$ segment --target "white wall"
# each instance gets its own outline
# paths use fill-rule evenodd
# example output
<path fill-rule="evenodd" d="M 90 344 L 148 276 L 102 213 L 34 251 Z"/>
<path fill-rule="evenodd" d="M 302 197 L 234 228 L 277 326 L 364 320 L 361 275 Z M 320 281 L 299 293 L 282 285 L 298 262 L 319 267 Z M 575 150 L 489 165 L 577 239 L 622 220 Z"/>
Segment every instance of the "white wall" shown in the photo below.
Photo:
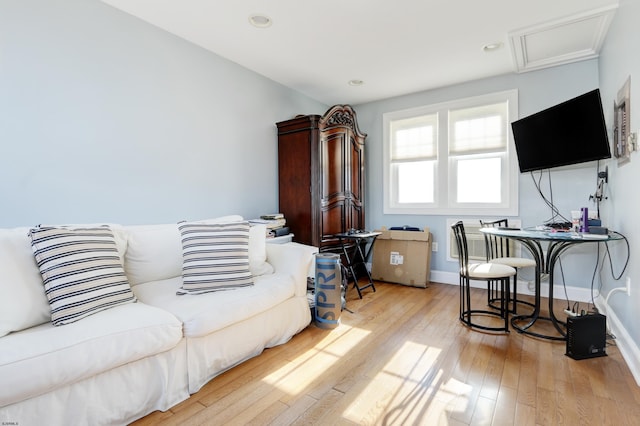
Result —
<path fill-rule="evenodd" d="M 126 223 L 153 223 L 202 218 L 234 213 L 250 217 L 277 210 L 277 140 L 275 123 L 301 113 L 322 114 L 328 107 L 96 0 L 2 0 L 0 8 L 0 227 L 49 223 L 115 222 Z"/>
<path fill-rule="evenodd" d="M 616 292 L 609 298 L 608 321 L 618 328 L 618 336 L 634 343 L 627 348 L 630 358 L 635 358 L 636 378 L 640 380 L 640 325 L 637 315 L 640 310 L 640 263 L 636 263 L 640 246 L 640 197 L 637 185 L 640 180 L 640 153 L 632 152 L 630 163 L 618 167 L 614 160 L 609 167 L 609 200 L 603 204 L 603 213 L 611 227 L 621 232 L 628 238 L 631 249 L 631 257 L 628 268 L 621 280 L 615 281 L 611 278 L 611 274 L 607 272 L 603 293 L 605 297 L 612 288 L 624 286 L 627 277 L 631 278 L 631 296 Z M 637 29 L 640 18 L 640 3 L 636 0 L 622 0 L 604 45 L 600 59 L 600 81 L 604 104 L 608 111 L 607 117 L 610 126 L 613 120 L 613 104 L 619 90 L 630 75 L 631 78 L 631 130 L 638 133 L 640 129 L 640 56 L 637 51 L 640 46 L 640 34 Z M 627 255 L 626 248 L 623 244 L 618 244 L 612 254 L 615 261 L 614 272 L 619 274 Z"/>

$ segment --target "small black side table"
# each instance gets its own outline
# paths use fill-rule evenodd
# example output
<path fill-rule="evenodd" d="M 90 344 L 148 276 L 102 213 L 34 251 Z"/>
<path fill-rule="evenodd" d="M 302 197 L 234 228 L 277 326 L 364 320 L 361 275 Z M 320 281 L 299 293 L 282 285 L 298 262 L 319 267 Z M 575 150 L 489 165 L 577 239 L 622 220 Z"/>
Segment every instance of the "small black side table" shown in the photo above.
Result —
<path fill-rule="evenodd" d="M 375 293 L 376 290 L 372 278 L 366 266 L 366 260 L 371 252 L 377 236 L 381 235 L 381 232 L 376 232 L 357 231 L 353 232 L 336 234 L 334 235 L 339 238 L 348 267 L 354 280 L 354 286 L 358 292 L 359 297 L 362 298 L 362 290 L 371 287 Z M 368 283 L 359 287 L 356 270 L 361 264 L 368 279 Z M 349 240 L 355 243 L 355 250 L 350 258 L 347 250 Z"/>

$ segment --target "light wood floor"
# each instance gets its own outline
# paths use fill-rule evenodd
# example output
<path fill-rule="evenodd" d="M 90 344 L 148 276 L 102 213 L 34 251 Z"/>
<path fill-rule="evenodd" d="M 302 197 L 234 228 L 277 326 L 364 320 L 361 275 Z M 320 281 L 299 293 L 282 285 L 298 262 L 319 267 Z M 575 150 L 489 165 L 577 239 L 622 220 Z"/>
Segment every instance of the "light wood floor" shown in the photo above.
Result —
<path fill-rule="evenodd" d="M 319 329 L 313 324 L 284 345 L 271 349 L 215 378 L 187 400 L 166 412 L 155 412 L 138 421 L 134 425 L 288 425 L 292 424 L 341 425 L 640 425 L 640 391 L 613 340 L 607 348 L 608 356 L 577 361 L 565 356 L 565 344 L 532 338 L 513 331 L 506 335 L 495 335 L 469 330 L 458 321 L 458 286 L 432 283 L 427 290 L 377 282 L 377 293 L 367 289 L 360 301 L 354 289 L 349 289 L 347 306 L 353 313 L 342 311 L 339 327 L 332 330 Z M 474 290 L 477 303 L 483 305 L 486 291 Z M 555 304 L 559 314 L 566 306 L 566 301 Z"/>

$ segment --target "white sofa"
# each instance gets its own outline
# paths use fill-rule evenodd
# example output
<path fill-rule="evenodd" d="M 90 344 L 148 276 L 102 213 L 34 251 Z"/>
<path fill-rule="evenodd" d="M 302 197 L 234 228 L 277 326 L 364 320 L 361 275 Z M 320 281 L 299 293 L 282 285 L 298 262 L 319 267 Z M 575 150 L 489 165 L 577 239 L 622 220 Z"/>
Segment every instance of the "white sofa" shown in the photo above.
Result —
<path fill-rule="evenodd" d="M 315 248 L 292 243 L 266 245 L 264 227 L 251 227 L 249 242 L 249 259 L 253 285 L 232 290 L 182 295 L 175 294 L 182 285 L 183 248 L 177 223 L 163 225 L 111 226 L 125 274 L 137 301 L 108 308 L 68 324 L 55 326 L 51 322 L 51 309 L 44 291 L 42 276 L 34 258 L 28 228 L 0 229 L 0 423 L 26 425 L 125 424 L 156 410 L 164 411 L 185 399 L 218 374 L 260 353 L 266 348 L 285 343 L 309 324 L 311 319 L 306 293 L 306 278 L 311 267 Z M 240 216 L 229 216 L 204 222 L 217 223 L 241 220 Z"/>

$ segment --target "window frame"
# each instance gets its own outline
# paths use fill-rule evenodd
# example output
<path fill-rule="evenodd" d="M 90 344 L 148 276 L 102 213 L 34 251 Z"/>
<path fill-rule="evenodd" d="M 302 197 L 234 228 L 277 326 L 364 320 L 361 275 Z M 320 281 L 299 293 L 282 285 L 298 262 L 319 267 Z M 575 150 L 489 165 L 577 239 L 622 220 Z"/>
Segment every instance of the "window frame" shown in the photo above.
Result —
<path fill-rule="evenodd" d="M 518 118 L 518 90 L 509 90 L 397 111 L 383 113 L 383 214 L 457 215 L 517 216 L 519 203 L 518 195 L 519 175 L 516 152 L 510 123 Z M 448 154 L 449 120 L 449 110 L 454 110 L 498 103 L 507 102 L 507 138 L 502 165 L 502 203 L 472 203 L 458 204 L 454 201 L 456 177 L 452 173 L 455 169 L 452 164 L 460 156 Z M 391 159 L 391 123 L 396 120 L 404 120 L 430 114 L 437 114 L 438 129 L 436 130 L 437 156 L 435 167 L 434 203 L 395 203 L 393 199 L 397 186 L 397 177 L 393 170 L 394 164 Z M 470 154 L 466 158 L 487 158 L 487 153 Z M 489 153 L 489 157 L 494 158 L 499 152 Z"/>

